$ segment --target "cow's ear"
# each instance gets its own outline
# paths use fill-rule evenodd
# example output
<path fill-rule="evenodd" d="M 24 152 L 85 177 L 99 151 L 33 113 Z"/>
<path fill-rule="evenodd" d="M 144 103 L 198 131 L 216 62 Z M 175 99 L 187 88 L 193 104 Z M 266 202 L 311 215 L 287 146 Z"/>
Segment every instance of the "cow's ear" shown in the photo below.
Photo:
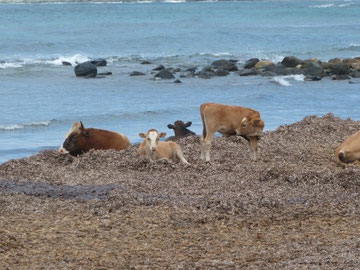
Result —
<path fill-rule="evenodd" d="M 186 127 L 190 127 L 192 124 L 192 122 L 190 121 L 186 123 L 185 126 Z"/>
<path fill-rule="evenodd" d="M 169 124 L 166 126 L 170 129 L 174 129 L 174 125 L 170 124 Z"/>
<path fill-rule="evenodd" d="M 80 125 L 79 129 L 84 129 L 84 125 L 83 125 L 82 121 L 80 121 Z"/>
<path fill-rule="evenodd" d="M 143 133 L 139 133 L 139 137 L 144 138 L 147 136 Z"/>
<path fill-rule="evenodd" d="M 159 138 L 163 138 L 167 135 L 166 134 L 165 132 L 162 132 L 159 134 Z"/>

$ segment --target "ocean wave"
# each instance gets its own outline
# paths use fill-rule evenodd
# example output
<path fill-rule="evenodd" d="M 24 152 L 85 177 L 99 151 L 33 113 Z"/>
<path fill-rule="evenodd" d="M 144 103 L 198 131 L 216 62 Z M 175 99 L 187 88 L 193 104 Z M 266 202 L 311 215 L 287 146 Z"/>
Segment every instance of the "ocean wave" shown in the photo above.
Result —
<path fill-rule="evenodd" d="M 316 5 L 311 5 L 310 8 L 326 8 L 333 7 L 336 5 L 332 3 L 328 4 L 324 4 Z"/>
<path fill-rule="evenodd" d="M 72 64 L 72 66 L 74 66 L 78 63 L 82 63 L 90 60 L 91 59 L 86 56 L 81 54 L 76 54 L 72 56 L 60 56 L 57 58 L 53 60 L 47 60 L 43 63 L 58 65 L 63 65 L 63 62 L 68 62 Z"/>
<path fill-rule="evenodd" d="M 293 80 L 296 81 L 304 81 L 305 76 L 302 74 L 298 74 L 300 75 L 292 75 L 280 76 L 276 76 L 271 79 L 271 82 L 276 83 L 282 86 L 292 86 L 292 85 L 287 79 Z"/>
<path fill-rule="evenodd" d="M 339 7 L 339 8 L 351 6 L 352 4 L 353 3 L 338 4 L 331 3 L 327 4 L 323 4 L 315 5 L 311 5 L 310 8 L 328 8 Z"/>
<path fill-rule="evenodd" d="M 48 121 L 37 121 L 29 123 L 12 124 L 0 125 L 0 131 L 11 131 L 23 129 L 27 128 L 40 127 L 48 126 L 55 122 L 57 120 L 50 120 Z"/>
<path fill-rule="evenodd" d="M 360 51 L 360 44 L 356 43 L 351 43 L 350 45 L 346 47 L 336 48 L 335 47 L 335 51 Z"/>
<path fill-rule="evenodd" d="M 277 77 L 273 77 L 271 80 L 271 82 L 278 84 L 282 86 L 292 86 L 292 84 L 291 84 L 286 80 L 282 77 L 280 76 L 275 76 Z"/>
<path fill-rule="evenodd" d="M 18 63 L 14 63 L 0 62 L 0 69 L 13 68 L 23 67 L 22 66 L 22 65 Z"/>
<path fill-rule="evenodd" d="M 242 0 L 121 0 L 117 1 L 111 0 L 101 0 L 103 1 L 95 0 L 0 0 L 0 5 L 1 3 L 10 4 L 73 4 L 80 3 L 103 4 L 130 4 L 134 3 L 138 4 L 159 3 L 174 3 L 195 2 L 229 2 L 244 1 Z"/>
<path fill-rule="evenodd" d="M 115 65 L 122 64 L 140 64 L 142 61 L 147 60 L 151 62 L 172 65 L 206 65 L 212 62 L 212 61 L 224 58 L 227 59 L 235 59 L 242 63 L 246 62 L 250 58 L 256 58 L 269 60 L 275 62 L 280 62 L 285 56 L 275 53 L 252 52 L 239 54 L 228 52 L 200 52 L 195 54 L 183 55 L 172 54 L 166 55 L 147 54 L 135 55 L 113 56 L 95 57 L 91 57 L 84 54 L 66 55 L 66 54 L 57 56 L 28 58 L 5 59 L 0 61 L 0 69 L 7 69 L 24 67 L 28 66 L 30 67 L 43 65 L 52 66 L 62 66 L 63 62 L 67 62 L 74 66 L 79 63 L 82 63 L 94 59 L 103 58 L 109 63 L 114 63 Z M 354 48 L 353 49 L 357 47 L 353 44 Z"/>

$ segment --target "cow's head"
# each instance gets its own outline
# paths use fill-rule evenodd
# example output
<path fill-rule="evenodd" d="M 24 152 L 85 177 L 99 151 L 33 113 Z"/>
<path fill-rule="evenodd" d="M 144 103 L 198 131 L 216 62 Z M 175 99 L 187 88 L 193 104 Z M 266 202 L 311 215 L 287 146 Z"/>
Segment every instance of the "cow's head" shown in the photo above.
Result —
<path fill-rule="evenodd" d="M 145 147 L 148 151 L 155 152 L 158 150 L 158 143 L 160 138 L 164 138 L 166 135 L 167 134 L 163 132 L 161 133 L 157 133 L 159 132 L 155 129 L 151 129 L 146 133 L 139 133 L 139 135 L 140 137 L 145 139 Z"/>
<path fill-rule="evenodd" d="M 60 147 L 58 151 L 63 154 L 65 154 L 70 153 L 70 154 L 75 156 L 80 154 L 84 151 L 86 147 L 87 141 L 91 134 L 91 131 L 85 129 L 83 124 L 81 121 L 73 124 L 72 128 L 66 133 L 65 137 L 65 141 L 63 142 L 62 147 Z"/>
<path fill-rule="evenodd" d="M 192 123 L 190 121 L 186 123 L 182 122 L 184 121 L 178 120 L 174 122 L 174 125 L 170 124 L 169 124 L 166 126 L 170 129 L 174 129 L 174 133 L 176 137 L 184 136 L 188 134 L 188 133 L 192 133 L 191 131 L 186 128 L 189 127 L 190 127 Z"/>
<path fill-rule="evenodd" d="M 248 117 L 244 117 L 241 123 L 236 129 L 236 131 L 237 135 L 241 135 L 250 137 L 253 136 L 261 136 L 263 132 L 264 125 L 264 121 L 260 118 L 258 117 L 254 118 Z"/>
<path fill-rule="evenodd" d="M 353 135 L 349 137 L 336 149 L 335 154 L 335 159 L 338 164 L 350 163 L 360 159 L 360 132 L 358 132 Z"/>

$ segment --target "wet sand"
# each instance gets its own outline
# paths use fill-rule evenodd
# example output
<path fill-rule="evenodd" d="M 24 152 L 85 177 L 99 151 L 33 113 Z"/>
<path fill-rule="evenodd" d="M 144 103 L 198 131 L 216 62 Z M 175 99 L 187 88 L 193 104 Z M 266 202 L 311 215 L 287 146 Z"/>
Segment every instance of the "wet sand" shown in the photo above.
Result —
<path fill-rule="evenodd" d="M 54 151 L 44 151 L 31 157 L 7 162 L 0 167 L 0 268 L 21 269 L 245 269 L 358 269 L 360 265 L 360 195 L 360 166 L 356 163 L 341 167 L 334 162 L 334 149 L 347 137 L 360 129 L 360 122 L 340 119 L 330 114 L 321 118 L 312 116 L 294 124 L 280 127 L 274 131 L 266 132 L 259 143 L 259 159 L 256 163 L 250 160 L 247 142 L 239 137 L 217 138 L 212 146 L 212 163 L 207 164 L 200 160 L 200 142 L 198 137 L 188 137 L 179 141 L 183 149 L 185 157 L 192 165 L 186 165 L 164 161 L 152 162 L 136 154 L 137 145 L 123 151 L 92 151 L 80 157 L 63 156 Z"/>

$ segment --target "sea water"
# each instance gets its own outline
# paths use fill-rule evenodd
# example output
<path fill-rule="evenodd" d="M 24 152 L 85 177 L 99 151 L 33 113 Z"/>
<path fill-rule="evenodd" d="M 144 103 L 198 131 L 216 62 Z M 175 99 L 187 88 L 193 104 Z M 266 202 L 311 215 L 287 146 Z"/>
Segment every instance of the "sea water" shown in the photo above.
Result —
<path fill-rule="evenodd" d="M 138 133 L 154 128 L 172 134 L 166 126 L 176 120 L 192 121 L 191 129 L 200 135 L 202 127 L 199 111 L 200 103 L 215 102 L 251 107 L 261 112 L 266 124 L 265 130 L 274 130 L 279 126 L 297 121 L 308 115 L 321 115 L 331 112 L 340 117 L 360 120 L 360 85 L 358 80 L 332 81 L 327 78 L 317 82 L 305 82 L 302 75 L 270 78 L 257 76 L 241 77 L 235 73 L 225 77 L 215 77 L 211 79 L 181 78 L 182 84 L 176 84 L 171 80 L 154 80 L 151 70 L 161 64 L 167 67 L 179 67 L 183 69 L 195 66 L 200 69 L 218 59 L 237 59 L 239 66 L 250 58 L 256 57 L 277 62 L 289 55 L 294 55 L 302 59 L 315 58 L 325 61 L 337 57 L 344 58 L 360 56 L 360 0 L 310 1 L 264 1 L 157 2 L 51 2 L 31 3 L 27 1 L 0 4 L 0 163 L 12 159 L 32 155 L 44 149 L 55 149 L 61 145 L 65 134 L 74 122 L 81 120 L 85 126 L 119 131 L 127 135 L 133 144 L 139 142 Z M 105 58 L 109 64 L 105 67 L 99 67 L 99 72 L 111 71 L 113 75 L 102 78 L 85 79 L 75 77 L 73 67 L 63 66 L 62 60 L 74 64 L 97 58 Z M 146 76 L 130 77 L 132 71 L 145 72 Z M 152 61 L 150 65 L 139 64 L 144 60 Z"/>

